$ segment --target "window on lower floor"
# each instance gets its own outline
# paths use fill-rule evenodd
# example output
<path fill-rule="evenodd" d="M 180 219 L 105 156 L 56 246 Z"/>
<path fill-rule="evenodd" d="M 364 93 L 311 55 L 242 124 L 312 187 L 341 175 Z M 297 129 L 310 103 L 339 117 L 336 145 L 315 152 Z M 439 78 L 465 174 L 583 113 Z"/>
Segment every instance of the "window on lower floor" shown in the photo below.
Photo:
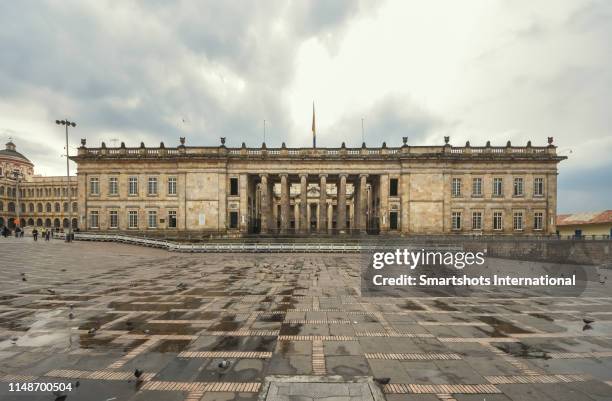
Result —
<path fill-rule="evenodd" d="M 502 230 L 503 228 L 503 213 L 501 212 L 494 212 L 493 215 L 493 230 Z"/>
<path fill-rule="evenodd" d="M 109 214 L 109 228 L 114 229 L 118 228 L 118 212 L 116 211 L 110 211 Z"/>
<path fill-rule="evenodd" d="M 390 229 L 393 230 L 397 230 L 398 228 L 398 212 L 396 211 L 391 211 L 389 217 Z"/>
<path fill-rule="evenodd" d="M 232 211 L 229 213 L 230 221 L 229 228 L 234 229 L 238 228 L 238 212 L 236 211 Z"/>
<path fill-rule="evenodd" d="M 535 212 L 534 215 L 534 230 L 542 230 L 543 228 L 543 212 Z"/>
<path fill-rule="evenodd" d="M 452 229 L 455 230 L 460 230 L 461 228 L 461 212 L 452 212 Z"/>
<path fill-rule="evenodd" d="M 523 212 L 514 212 L 513 215 L 513 229 L 516 230 L 523 230 L 524 223 L 523 216 Z"/>
<path fill-rule="evenodd" d="M 148 211 L 148 228 L 152 229 L 157 228 L 157 211 Z"/>
<path fill-rule="evenodd" d="M 138 212 L 136 211 L 129 211 L 128 214 L 128 226 L 130 229 L 134 229 L 138 228 Z"/>
<path fill-rule="evenodd" d="M 98 211 L 91 211 L 90 214 L 90 228 L 99 228 L 99 216 Z"/>
<path fill-rule="evenodd" d="M 171 228 L 176 228 L 177 226 L 177 212 L 175 211 L 169 211 L 168 214 L 168 227 Z"/>
<path fill-rule="evenodd" d="M 475 230 L 482 230 L 482 212 L 473 212 L 472 215 L 472 229 Z"/>

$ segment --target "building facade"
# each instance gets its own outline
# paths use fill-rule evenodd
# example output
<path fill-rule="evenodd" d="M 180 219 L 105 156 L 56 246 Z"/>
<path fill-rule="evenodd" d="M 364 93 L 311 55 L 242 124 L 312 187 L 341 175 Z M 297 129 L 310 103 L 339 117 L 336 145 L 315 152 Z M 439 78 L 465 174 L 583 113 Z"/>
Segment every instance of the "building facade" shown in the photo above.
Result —
<path fill-rule="evenodd" d="M 34 175 L 34 164 L 22 154 L 17 152 L 15 144 L 9 140 L 5 149 L 0 151 L 0 227 L 6 226 L 12 229 L 17 225 L 24 227 L 45 227 L 62 228 L 67 227 L 71 219 L 74 229 L 78 226 L 77 214 L 78 210 L 77 195 L 78 194 L 76 177 L 70 177 L 69 184 L 66 177 L 56 176 L 43 177 Z M 70 197 L 67 195 L 70 190 Z"/>
<path fill-rule="evenodd" d="M 269 148 L 226 147 L 224 137 L 219 147 L 187 147 L 183 137 L 178 147 L 147 147 L 127 148 L 123 142 L 119 148 L 87 147 L 85 139 L 73 159 L 77 164 L 79 226 L 90 231 L 125 231 L 154 233 L 216 233 L 234 235 L 259 234 L 277 235 L 294 234 L 346 234 L 350 233 L 391 234 L 554 234 L 556 230 L 557 185 L 558 163 L 566 157 L 558 155 L 550 137 L 547 146 L 493 146 L 451 146 L 447 136 L 442 146 L 408 146 L 406 137 L 402 147 L 371 147 L 307 148 Z"/>
<path fill-rule="evenodd" d="M 557 215 L 557 231 L 560 236 L 565 237 L 574 237 L 578 238 L 587 237 L 591 237 L 612 238 L 612 210 L 606 210 L 595 212 L 584 212 L 580 213 Z"/>

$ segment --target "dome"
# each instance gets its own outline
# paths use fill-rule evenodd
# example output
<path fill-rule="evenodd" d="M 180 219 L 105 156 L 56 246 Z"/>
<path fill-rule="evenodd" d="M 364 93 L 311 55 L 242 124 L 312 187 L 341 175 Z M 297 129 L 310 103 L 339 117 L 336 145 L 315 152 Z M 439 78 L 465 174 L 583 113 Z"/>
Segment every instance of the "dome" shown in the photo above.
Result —
<path fill-rule="evenodd" d="M 6 147 L 4 150 L 0 150 L 0 159 L 6 156 L 10 157 L 11 158 L 21 159 L 23 161 L 27 163 L 32 164 L 30 160 L 20 153 L 16 151 L 16 147 L 14 143 L 12 141 L 8 141 L 10 142 L 6 143 Z"/>

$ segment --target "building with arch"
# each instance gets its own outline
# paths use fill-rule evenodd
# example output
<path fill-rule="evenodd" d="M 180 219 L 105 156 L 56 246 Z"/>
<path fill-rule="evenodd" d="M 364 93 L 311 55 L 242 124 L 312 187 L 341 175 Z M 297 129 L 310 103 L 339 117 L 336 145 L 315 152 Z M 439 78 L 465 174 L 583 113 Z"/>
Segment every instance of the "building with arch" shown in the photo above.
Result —
<path fill-rule="evenodd" d="M 72 223 L 75 229 L 78 225 L 77 215 L 78 209 L 77 197 L 78 193 L 76 177 L 70 177 L 69 189 L 73 205 L 69 205 L 67 187 L 67 181 L 65 176 L 40 176 L 34 175 L 34 164 L 25 156 L 16 150 L 16 145 L 10 140 L 4 150 L 0 150 L 0 227 L 7 226 L 14 229 L 19 217 L 18 224 L 22 227 L 31 226 L 64 228 L 70 224 L 70 207 L 72 207 Z"/>

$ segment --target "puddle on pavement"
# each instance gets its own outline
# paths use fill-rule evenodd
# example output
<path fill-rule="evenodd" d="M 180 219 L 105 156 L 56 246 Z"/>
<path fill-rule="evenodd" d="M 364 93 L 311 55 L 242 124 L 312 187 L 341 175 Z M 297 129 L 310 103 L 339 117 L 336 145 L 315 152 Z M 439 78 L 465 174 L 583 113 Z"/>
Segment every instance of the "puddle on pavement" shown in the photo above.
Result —
<path fill-rule="evenodd" d="M 166 353 L 180 353 L 189 345 L 190 341 L 188 340 L 164 340 L 159 344 L 152 349 L 151 352 Z"/>
<path fill-rule="evenodd" d="M 399 308 L 406 310 L 423 310 L 425 309 L 421 306 L 412 301 L 407 300 L 402 304 L 398 305 Z"/>
<path fill-rule="evenodd" d="M 201 331 L 201 328 L 193 327 L 189 324 L 169 323 L 146 323 L 138 328 L 130 331 L 136 334 L 140 332 L 145 333 L 159 335 L 171 334 L 180 335 L 192 335 L 197 333 Z"/>
<path fill-rule="evenodd" d="M 447 311 L 456 311 L 459 310 L 451 306 L 446 303 L 439 300 L 435 300 L 434 303 L 434 307 L 435 307 L 440 310 Z"/>
<path fill-rule="evenodd" d="M 489 325 L 494 329 L 493 333 L 489 333 L 481 328 L 477 326 L 476 328 L 488 334 L 492 337 L 496 337 L 498 336 L 502 337 L 505 335 L 497 335 L 501 333 L 504 334 L 525 334 L 532 333 L 531 331 L 523 329 L 509 322 L 501 320 L 495 317 L 491 316 L 477 316 L 476 318 L 481 321 Z"/>
<path fill-rule="evenodd" d="M 121 317 L 121 315 L 109 313 L 99 316 L 95 316 L 89 318 L 78 327 L 81 330 L 88 330 L 92 328 L 98 329 L 105 324 Z"/>
<path fill-rule="evenodd" d="M 553 322 L 555 319 L 549 316 L 543 314 L 537 313 L 530 313 L 529 315 L 536 318 L 543 319 L 548 321 Z"/>
<path fill-rule="evenodd" d="M 262 322 L 283 322 L 285 318 L 285 314 L 262 314 L 257 317 L 257 321 Z"/>
<path fill-rule="evenodd" d="M 244 323 L 236 320 L 236 315 L 226 315 L 219 321 L 215 323 L 206 330 L 209 331 L 235 331 L 239 329 Z"/>
<path fill-rule="evenodd" d="M 283 323 L 281 326 L 280 330 L 279 335 L 299 335 L 302 327 L 303 327 L 303 324 L 293 324 Z"/>
<path fill-rule="evenodd" d="M 545 360 L 550 359 L 547 352 L 537 347 L 528 345 L 523 343 L 507 343 L 497 346 L 496 347 L 504 352 L 513 356 L 522 358 L 541 359 Z M 557 350 L 562 351 L 562 348 Z"/>

